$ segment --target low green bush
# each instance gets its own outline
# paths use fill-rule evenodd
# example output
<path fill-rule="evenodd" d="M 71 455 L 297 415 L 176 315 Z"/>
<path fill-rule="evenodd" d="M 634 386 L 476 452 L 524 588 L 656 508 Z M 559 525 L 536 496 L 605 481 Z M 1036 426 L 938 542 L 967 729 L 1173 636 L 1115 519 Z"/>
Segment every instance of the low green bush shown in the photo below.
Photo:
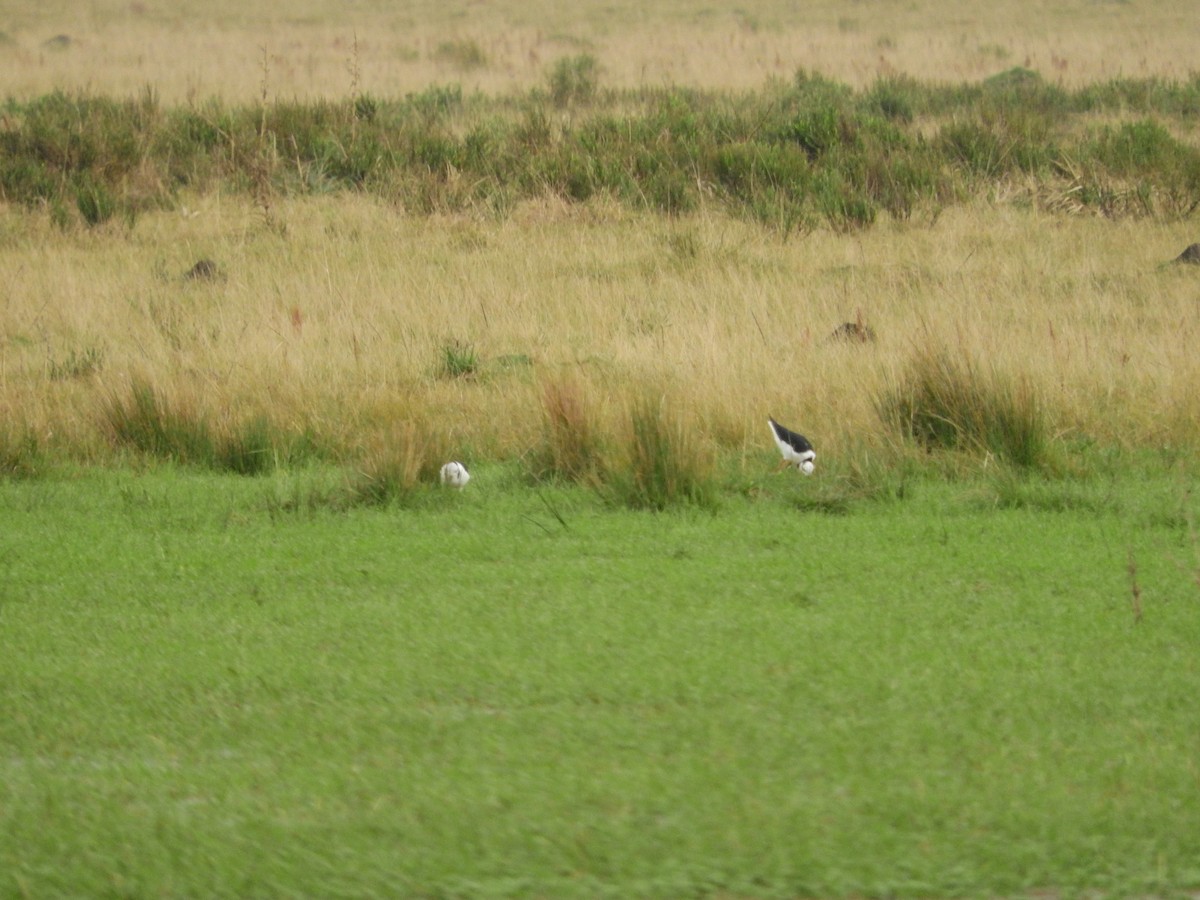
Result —
<path fill-rule="evenodd" d="M 583 54 L 556 60 L 542 89 L 503 98 L 464 93 L 459 85 L 436 86 L 394 100 L 357 94 L 349 101 L 291 101 L 229 108 L 216 101 L 184 109 L 162 109 L 152 94 L 126 101 L 59 92 L 3 106 L 6 126 L 0 133 L 0 197 L 13 203 L 48 207 L 57 222 L 69 226 L 76 214 L 90 226 L 170 202 L 180 187 L 202 190 L 214 184 L 249 193 L 266 209 L 276 191 L 371 190 L 420 213 L 486 206 L 503 212 L 517 200 L 551 192 L 573 203 L 602 194 L 674 216 L 710 201 L 785 230 L 822 223 L 843 231 L 870 226 L 882 212 L 903 219 L 1020 174 L 1043 181 L 1051 193 L 1080 172 L 1079 198 L 1111 215 L 1146 212 L 1181 218 L 1200 204 L 1200 152 L 1175 136 L 1172 122 L 1185 123 L 1200 109 L 1200 77 L 1181 82 L 1123 79 L 1070 92 L 1017 68 L 977 84 L 931 85 L 900 77 L 883 78 L 861 91 L 802 70 L 791 84 L 738 94 L 671 87 L 600 91 L 596 58 Z M 1096 128 L 1097 110 L 1142 116 L 1141 120 Z M 1111 202 L 1112 191 L 1134 191 L 1138 203 Z"/>

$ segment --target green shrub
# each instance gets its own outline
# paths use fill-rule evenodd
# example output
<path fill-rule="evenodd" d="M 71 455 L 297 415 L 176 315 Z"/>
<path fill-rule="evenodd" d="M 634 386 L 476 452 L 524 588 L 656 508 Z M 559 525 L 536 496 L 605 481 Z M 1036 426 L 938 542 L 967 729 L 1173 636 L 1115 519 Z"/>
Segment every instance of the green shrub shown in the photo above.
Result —
<path fill-rule="evenodd" d="M 1095 154 L 1098 160 L 1110 168 L 1113 172 L 1124 175 L 1135 175 L 1147 171 L 1160 171 L 1178 168 L 1195 158 L 1196 152 L 1173 137 L 1167 129 L 1157 122 L 1144 120 L 1137 122 L 1124 124 L 1116 128 L 1106 128 L 1095 145 Z"/>
<path fill-rule="evenodd" d="M 146 139 L 148 157 L 160 167 L 165 184 L 170 188 L 195 184 L 203 186 L 207 180 L 222 172 L 228 166 L 230 150 L 238 143 L 237 125 L 231 113 L 213 102 L 203 109 L 176 109 L 165 112 L 160 124 Z"/>
<path fill-rule="evenodd" d="M 854 129 L 838 107 L 824 106 L 808 110 L 802 113 L 785 126 L 779 133 L 779 138 L 796 144 L 803 150 L 810 160 L 816 160 L 838 147 L 855 142 Z"/>
<path fill-rule="evenodd" d="M 1090 84 L 1081 88 L 1074 100 L 1075 110 L 1082 112 L 1104 111 L 1113 112 L 1135 111 L 1145 113 L 1153 112 L 1163 116 L 1184 117 L 1193 117 L 1200 113 L 1200 74 L 1193 74 L 1186 82 L 1174 82 L 1156 78 L 1141 79 L 1127 78 L 1117 78 L 1107 82 Z"/>
<path fill-rule="evenodd" d="M 409 135 L 408 156 L 412 163 L 427 172 L 444 178 L 450 171 L 463 168 L 465 161 L 462 144 L 451 135 L 432 131 L 422 131 Z"/>
<path fill-rule="evenodd" d="M 163 142 L 159 149 L 183 153 L 190 156 L 198 152 L 208 152 L 221 145 L 230 127 L 227 121 L 222 124 L 219 111 L 209 116 L 191 108 L 172 111 L 167 117 L 159 133 L 159 138 Z"/>
<path fill-rule="evenodd" d="M 863 97 L 865 108 L 878 114 L 890 121 L 905 124 L 911 123 L 917 112 L 923 105 L 922 88 L 914 79 L 906 76 L 880 78 Z"/>
<path fill-rule="evenodd" d="M 813 72 L 800 68 L 794 75 L 791 89 L 785 98 L 790 109 L 796 109 L 831 106 L 840 109 L 849 105 L 853 98 L 853 93 L 847 85 Z"/>
<path fill-rule="evenodd" d="M 822 170 L 813 178 L 813 193 L 816 207 L 831 227 L 839 231 L 853 231 L 868 226 L 874 222 L 877 210 L 873 202 L 862 187 L 836 170 Z"/>
<path fill-rule="evenodd" d="M 697 205 L 696 189 L 694 183 L 683 172 L 662 167 L 643 177 L 640 181 L 640 189 L 647 206 L 651 209 L 673 215 L 683 214 L 692 211 Z"/>
<path fill-rule="evenodd" d="M 984 86 L 988 91 L 997 92 L 1030 92 L 1041 88 L 1045 83 L 1040 74 L 1035 71 L 1025 67 L 1017 66 L 991 76 L 984 80 Z"/>
<path fill-rule="evenodd" d="M 603 181 L 596 157 L 585 152 L 575 145 L 566 145 L 557 153 L 545 156 L 537 171 L 537 178 L 552 192 L 567 199 L 582 202 L 593 196 Z"/>
<path fill-rule="evenodd" d="M 600 194 L 671 215 L 688 212 L 711 196 L 729 210 L 787 230 L 824 221 L 839 231 L 868 227 L 882 210 L 903 219 L 926 203 L 943 204 L 1021 171 L 1060 191 L 1064 173 L 1079 189 L 1072 195 L 1113 215 L 1149 212 L 1185 216 L 1200 204 L 1200 152 L 1172 135 L 1200 111 L 1200 75 L 1183 82 L 1123 79 L 1070 92 L 1017 68 L 978 84 L 928 85 L 903 77 L 881 79 L 864 92 L 801 70 L 790 84 L 742 94 L 679 88 L 646 88 L 601 94 L 596 58 L 585 54 L 558 59 L 547 73 L 547 86 L 516 97 L 465 96 L 460 85 L 434 86 L 390 104 L 358 93 L 345 100 L 162 109 L 152 92 L 126 102 L 57 92 L 28 101 L 7 100 L 0 137 L 0 198 L 48 210 L 59 226 L 94 225 L 156 205 L 170 205 L 180 185 L 202 190 L 213 185 L 248 193 L 268 215 L 280 189 L 319 193 L 347 189 L 369 189 L 418 213 L 488 207 L 501 215 L 521 199 L 548 192 L 582 203 Z M 1113 108 L 1127 119 L 1140 112 L 1145 118 L 1078 137 L 1090 125 L 1071 118 Z M 446 58 L 477 59 L 470 41 L 441 48 Z M 567 120 L 548 111 L 573 107 Z"/>
<path fill-rule="evenodd" d="M 354 137 L 350 137 L 344 142 L 329 138 L 316 148 L 317 154 L 313 161 L 324 179 L 332 180 L 341 186 L 358 187 L 364 184 L 382 163 L 386 154 L 378 138 L 371 133 Z"/>
<path fill-rule="evenodd" d="M 1098 166 L 1090 169 L 1085 183 L 1082 199 L 1103 208 L 1132 207 L 1140 212 L 1149 213 L 1161 211 L 1171 215 L 1190 215 L 1200 204 L 1200 152 L 1175 138 L 1161 124 L 1151 121 L 1142 121 L 1105 129 L 1080 155 L 1094 157 Z M 1099 174 L 1098 167 L 1105 169 L 1110 178 L 1118 179 L 1128 187 L 1124 190 L 1116 189 Z M 1113 203 L 1114 190 L 1118 202 Z"/>
<path fill-rule="evenodd" d="M 870 161 L 865 177 L 868 193 L 873 202 L 896 219 L 904 220 L 910 218 L 919 207 L 926 206 L 938 209 L 953 196 L 953 185 L 945 176 L 935 160 L 920 152 L 882 156 Z"/>
<path fill-rule="evenodd" d="M 1008 171 L 1011 165 L 1007 143 L 993 130 L 975 121 L 958 121 L 945 126 L 938 132 L 937 143 L 938 150 L 950 161 L 961 166 L 970 174 L 987 179 L 995 178 Z"/>
<path fill-rule="evenodd" d="M 42 160 L 23 155 L 12 147 L 16 142 L 9 133 L 0 132 L 0 193 L 5 199 L 29 205 L 41 200 L 53 200 L 58 196 L 61 180 L 54 175 Z"/>
<path fill-rule="evenodd" d="M 811 177 L 811 168 L 806 154 L 799 148 L 789 143 L 780 144 L 755 141 L 748 141 L 718 146 L 709 154 L 706 164 L 715 181 L 728 190 L 731 196 L 738 198 L 754 197 L 765 191 L 777 192 L 782 191 L 799 196 L 803 195 Z"/>

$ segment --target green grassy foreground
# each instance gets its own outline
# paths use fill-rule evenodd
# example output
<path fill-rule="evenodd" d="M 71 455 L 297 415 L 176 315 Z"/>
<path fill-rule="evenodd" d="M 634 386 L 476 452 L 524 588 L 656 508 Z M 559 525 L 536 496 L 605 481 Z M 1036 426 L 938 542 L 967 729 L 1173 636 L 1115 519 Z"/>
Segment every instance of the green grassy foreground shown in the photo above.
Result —
<path fill-rule="evenodd" d="M 254 479 L 160 470 L 143 475 L 107 470 L 0 485 L 0 896 L 914 896 L 1019 895 L 1036 890 L 1168 894 L 1200 889 L 1200 604 L 1194 499 L 1173 476 L 1136 473 L 1078 483 L 997 478 L 966 485 L 916 483 L 907 500 L 850 505 L 845 516 L 801 511 L 819 479 L 763 478 L 756 500 L 728 498 L 717 514 L 614 512 L 580 489 L 527 489 L 502 470 L 481 470 L 463 495 L 434 494 L 416 508 L 293 509 L 312 474 Z"/>

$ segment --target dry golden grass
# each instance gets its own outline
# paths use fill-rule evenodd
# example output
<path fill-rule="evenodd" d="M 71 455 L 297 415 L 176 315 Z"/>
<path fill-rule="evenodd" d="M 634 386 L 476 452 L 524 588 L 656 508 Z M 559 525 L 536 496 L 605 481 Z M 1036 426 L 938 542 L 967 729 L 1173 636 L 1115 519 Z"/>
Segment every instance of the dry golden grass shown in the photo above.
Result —
<path fill-rule="evenodd" d="M 323 0 L 236 3 L 226 0 L 174 5 L 146 0 L 94 0 L 82 13 L 77 3 L 10 3 L 0 24 L 8 40 L 0 44 L 0 77 L 9 96 L 26 97 L 65 87 L 128 97 L 151 85 L 166 102 L 200 101 L 216 96 L 235 103 L 259 98 L 265 92 L 273 98 L 343 97 L 356 90 L 389 97 L 448 82 L 493 93 L 542 84 L 553 61 L 567 54 L 592 53 L 602 66 L 602 84 L 618 87 L 671 84 L 716 88 L 759 88 L 768 78 L 788 77 L 804 67 L 860 87 L 883 75 L 905 73 L 926 81 L 973 81 L 1020 64 L 1068 87 L 1121 76 L 1181 79 L 1200 69 L 1200 18 L 1187 0 L 1132 4 L 1118 0 L 1069 0 L 1051 7 L 1029 0 L 996 0 L 988 4 L 821 1 L 798 6 L 779 0 L 763 0 L 720 9 L 685 0 L 656 4 L 506 0 L 485 4 L 347 4 Z"/>
<path fill-rule="evenodd" d="M 743 451 L 758 466 L 772 450 L 765 425 L 768 413 L 811 436 L 824 463 L 884 442 L 876 401 L 922 347 L 944 346 L 1036 386 L 1060 435 L 1086 435 L 1123 447 L 1200 444 L 1200 298 L 1194 266 L 1161 266 L 1194 238 L 1189 226 L 1057 217 L 1009 206 L 955 208 L 925 226 L 881 224 L 854 237 L 821 232 L 787 240 L 717 213 L 673 221 L 601 205 L 527 204 L 508 219 L 414 218 L 358 195 L 280 202 L 267 225 L 249 202 L 216 194 L 189 201 L 194 214 L 146 214 L 131 233 L 118 226 L 61 233 L 41 217 L 11 210 L 0 219 L 0 269 L 6 288 L 0 325 L 0 406 L 5 420 L 81 457 L 107 453 L 101 410 L 135 381 L 151 386 L 161 398 L 221 424 L 263 415 L 292 432 L 308 429 L 336 448 L 371 450 L 405 421 L 438 438 L 439 448 L 472 459 L 520 457 L 545 439 L 547 384 L 568 385 L 599 433 L 619 434 L 631 402 L 650 391 L 714 446 Z M 470 347 L 479 356 L 476 371 L 454 378 L 443 371 L 446 346 Z M 879 337 L 873 344 L 830 340 L 835 326 L 861 316 Z M 209 281 L 181 277 L 202 256 L 218 261 L 224 277 Z"/>

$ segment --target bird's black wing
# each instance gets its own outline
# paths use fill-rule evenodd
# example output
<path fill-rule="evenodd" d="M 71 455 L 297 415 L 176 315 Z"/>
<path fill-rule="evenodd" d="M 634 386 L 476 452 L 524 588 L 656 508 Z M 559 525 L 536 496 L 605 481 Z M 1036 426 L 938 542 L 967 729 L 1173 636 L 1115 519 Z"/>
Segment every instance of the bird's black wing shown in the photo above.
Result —
<path fill-rule="evenodd" d="M 778 438 L 799 453 L 813 450 L 811 443 L 804 436 L 781 425 L 772 418 L 768 419 Z"/>

